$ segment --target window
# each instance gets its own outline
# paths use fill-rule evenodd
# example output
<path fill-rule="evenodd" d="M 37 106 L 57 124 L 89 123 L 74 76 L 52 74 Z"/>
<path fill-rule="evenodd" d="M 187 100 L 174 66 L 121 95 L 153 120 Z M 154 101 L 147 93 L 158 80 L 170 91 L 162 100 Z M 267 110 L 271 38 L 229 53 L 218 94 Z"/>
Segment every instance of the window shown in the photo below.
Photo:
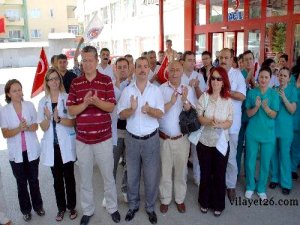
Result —
<path fill-rule="evenodd" d="M 54 9 L 50 9 L 49 14 L 51 18 L 54 18 Z"/>
<path fill-rule="evenodd" d="M 37 29 L 33 29 L 32 31 L 31 29 L 31 38 L 41 38 L 41 31 Z"/>
<path fill-rule="evenodd" d="M 124 16 L 125 18 L 132 17 L 136 16 L 136 0 L 124 0 Z"/>
<path fill-rule="evenodd" d="M 118 1 L 114 3 L 113 2 L 110 6 L 111 12 L 111 23 L 113 23 L 120 20 L 121 18 L 120 6 L 120 2 Z"/>
<path fill-rule="evenodd" d="M 248 16 L 252 19 L 253 18 L 260 18 L 261 16 L 261 0 L 250 0 L 249 3 L 249 12 L 250 16 Z"/>
<path fill-rule="evenodd" d="M 9 38 L 21 38 L 21 30 L 10 30 L 9 33 Z"/>
<path fill-rule="evenodd" d="M 276 16 L 288 15 L 287 14 L 287 6 L 288 4 L 287 0 L 267 0 L 267 9 L 266 14 L 267 12 L 267 17 Z"/>
<path fill-rule="evenodd" d="M 69 33 L 73 33 L 75 35 L 79 35 L 79 26 L 77 25 L 69 25 L 68 27 L 68 31 Z"/>
<path fill-rule="evenodd" d="M 67 6 L 67 18 L 75 18 L 75 12 L 74 11 L 76 7 L 74 6 Z"/>
<path fill-rule="evenodd" d="M 228 21 L 244 20 L 244 0 L 239 0 L 241 1 L 228 1 Z"/>
<path fill-rule="evenodd" d="M 41 16 L 41 14 L 40 9 L 32 9 L 31 11 L 30 9 L 30 14 L 31 18 L 40 18 Z"/>
<path fill-rule="evenodd" d="M 278 52 L 285 52 L 286 34 L 286 24 L 284 23 L 267 23 L 266 25 L 265 38 L 265 57 L 268 58 L 274 58 Z"/>
<path fill-rule="evenodd" d="M 20 14 L 19 10 L 15 9 L 9 9 L 5 11 L 5 17 L 6 17 L 8 21 L 16 21 L 20 20 Z"/>
<path fill-rule="evenodd" d="M 199 25 L 205 25 L 206 23 L 206 0 L 200 0 L 196 5 L 196 24 Z"/>
<path fill-rule="evenodd" d="M 260 45 L 261 35 L 260 30 L 250 30 L 248 34 L 248 50 L 251 50 L 253 52 L 254 56 L 254 58 L 258 60 L 260 56 Z"/>
<path fill-rule="evenodd" d="M 100 11 L 100 17 L 103 23 L 104 24 L 108 24 L 109 19 L 108 18 L 108 7 L 103 7 L 105 8 L 101 8 Z"/>
<path fill-rule="evenodd" d="M 296 24 L 295 29 L 294 47 L 294 62 L 296 62 L 296 60 L 299 56 L 300 58 L 300 24 Z"/>
<path fill-rule="evenodd" d="M 206 49 L 206 35 L 204 34 L 198 34 L 200 35 L 196 35 L 196 55 L 201 55 L 203 51 L 207 50 Z"/>
<path fill-rule="evenodd" d="M 223 1 L 221 0 L 211 0 L 210 3 L 211 4 L 210 7 L 210 23 L 221 22 L 223 22 Z"/>
<path fill-rule="evenodd" d="M 300 0 L 294 0 L 294 13 L 300 13 Z"/>

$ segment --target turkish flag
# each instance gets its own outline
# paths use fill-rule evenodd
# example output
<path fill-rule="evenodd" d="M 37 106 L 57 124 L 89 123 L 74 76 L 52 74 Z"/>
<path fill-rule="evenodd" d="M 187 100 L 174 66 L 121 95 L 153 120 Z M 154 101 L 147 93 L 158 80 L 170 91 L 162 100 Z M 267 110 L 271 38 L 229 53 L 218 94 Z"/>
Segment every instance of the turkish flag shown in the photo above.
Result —
<path fill-rule="evenodd" d="M 166 82 L 168 79 L 168 73 L 166 69 L 168 65 L 168 59 L 165 55 L 165 58 L 163 60 L 159 70 L 157 73 L 157 79 L 161 84 Z"/>
<path fill-rule="evenodd" d="M 41 92 L 43 91 L 43 86 L 44 78 L 48 69 L 48 65 L 47 58 L 43 47 L 40 54 L 40 58 L 35 75 L 35 76 L 32 88 L 31 97 L 32 98 L 36 96 Z"/>
<path fill-rule="evenodd" d="M 2 17 L 0 17 L 0 33 L 5 33 L 5 19 Z"/>

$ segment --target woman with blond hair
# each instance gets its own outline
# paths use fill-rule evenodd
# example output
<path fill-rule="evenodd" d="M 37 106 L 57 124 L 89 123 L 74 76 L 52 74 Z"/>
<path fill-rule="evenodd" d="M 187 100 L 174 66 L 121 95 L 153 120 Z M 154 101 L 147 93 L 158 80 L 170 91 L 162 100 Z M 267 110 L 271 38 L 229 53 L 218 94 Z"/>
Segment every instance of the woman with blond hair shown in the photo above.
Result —
<path fill-rule="evenodd" d="M 72 220 L 77 217 L 76 204 L 76 193 L 74 171 L 74 162 L 76 161 L 75 146 L 75 139 L 74 120 L 68 113 L 66 103 L 68 95 L 65 93 L 62 78 L 54 68 L 50 68 L 47 72 L 44 79 L 44 84 L 45 96 L 40 100 L 38 110 L 38 122 L 41 128 L 44 132 L 44 135 L 41 141 L 41 149 L 42 147 L 41 159 L 43 164 L 51 167 L 54 180 L 54 187 L 58 212 L 56 217 L 56 221 L 62 221 L 67 208 L 70 210 L 69 217 Z"/>

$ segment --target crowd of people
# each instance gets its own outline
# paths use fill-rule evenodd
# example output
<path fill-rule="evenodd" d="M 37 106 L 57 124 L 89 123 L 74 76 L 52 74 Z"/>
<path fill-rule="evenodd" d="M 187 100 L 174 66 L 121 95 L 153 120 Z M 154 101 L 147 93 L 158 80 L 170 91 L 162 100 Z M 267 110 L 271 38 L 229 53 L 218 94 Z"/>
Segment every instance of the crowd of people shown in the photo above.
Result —
<path fill-rule="evenodd" d="M 124 199 L 128 204 L 128 211 L 125 216 L 125 221 L 131 221 L 140 208 L 140 182 L 144 181 L 145 209 L 151 224 L 156 224 L 158 219 L 155 210 L 155 204 L 158 198 L 160 202 L 159 212 L 166 214 L 172 201 L 174 192 L 174 200 L 179 213 L 186 213 L 185 199 L 187 188 L 187 166 L 190 160 L 193 165 L 193 175 L 194 183 L 199 186 L 198 201 L 201 213 L 206 213 L 211 209 L 216 217 L 220 216 L 225 208 L 226 189 L 229 200 L 233 201 L 236 197 L 236 186 L 239 175 L 244 174 L 246 179 L 245 197 L 251 199 L 255 191 L 261 200 L 267 199 L 267 187 L 274 189 L 279 185 L 283 194 L 288 195 L 292 189 L 292 180 L 298 178 L 297 171 L 300 160 L 300 111 L 297 107 L 298 95 L 300 98 L 300 58 L 291 71 L 287 66 L 288 57 L 285 53 L 279 57 L 278 64 L 272 59 L 266 59 L 260 67 L 254 60 L 254 54 L 249 50 L 237 57 L 232 49 L 225 48 L 218 51 L 218 57 L 213 66 L 212 55 L 208 50 L 202 53 L 203 68 L 196 69 L 195 52 L 185 51 L 182 55 L 173 49 L 171 39 L 166 42 L 167 50 L 158 52 L 158 61 L 155 50 L 148 51 L 134 61 L 133 57 L 129 54 L 119 58 L 110 65 L 110 50 L 102 47 L 99 57 L 96 48 L 91 46 L 79 47 L 85 41 L 81 39 L 75 54 L 73 71 L 67 70 L 67 57 L 62 54 L 53 56 L 51 60 L 52 66 L 47 72 L 44 79 L 45 96 L 40 100 L 37 111 L 32 103 L 23 99 L 22 84 L 16 79 L 9 80 L 5 86 L 5 99 L 7 103 L 1 110 L 0 119 L 2 132 L 7 141 L 9 160 L 17 185 L 19 205 L 24 221 L 30 221 L 32 208 L 40 217 L 45 215 L 39 184 L 38 173 L 39 162 L 51 168 L 57 207 L 56 221 L 62 221 L 67 211 L 69 219 L 74 220 L 78 215 L 76 208 L 76 183 L 74 173 L 74 164 L 77 160 L 80 177 L 80 203 L 83 214 L 80 221 L 80 225 L 87 225 L 95 212 L 95 206 L 92 180 L 94 163 L 100 168 L 104 186 L 104 198 L 102 203 L 115 223 L 122 221 L 118 209 L 116 176 L 120 160 L 123 166 L 121 189 Z M 195 143 L 190 140 L 191 134 L 183 134 L 179 125 L 180 112 L 194 109 L 197 113 L 198 120 L 201 126 Z M 164 57 L 168 57 L 168 81 L 162 83 L 157 75 Z M 11 224 L 10 220 L 0 213 L 0 224 Z M 39 143 L 36 133 L 39 125 L 44 134 Z M 256 169 L 259 158 L 259 174 L 256 178 Z M 81 62 L 77 61 L 81 53 Z"/>

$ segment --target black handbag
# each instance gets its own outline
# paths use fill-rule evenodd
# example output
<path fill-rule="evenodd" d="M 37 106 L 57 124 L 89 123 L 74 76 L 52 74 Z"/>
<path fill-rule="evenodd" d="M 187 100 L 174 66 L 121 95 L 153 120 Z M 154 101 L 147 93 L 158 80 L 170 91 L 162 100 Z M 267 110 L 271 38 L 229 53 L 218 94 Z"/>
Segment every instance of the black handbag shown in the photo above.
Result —
<path fill-rule="evenodd" d="M 179 116 L 179 124 L 182 134 L 188 134 L 197 130 L 200 129 L 201 125 L 198 120 L 198 115 L 196 109 L 192 108 L 188 111 L 182 111 Z"/>

